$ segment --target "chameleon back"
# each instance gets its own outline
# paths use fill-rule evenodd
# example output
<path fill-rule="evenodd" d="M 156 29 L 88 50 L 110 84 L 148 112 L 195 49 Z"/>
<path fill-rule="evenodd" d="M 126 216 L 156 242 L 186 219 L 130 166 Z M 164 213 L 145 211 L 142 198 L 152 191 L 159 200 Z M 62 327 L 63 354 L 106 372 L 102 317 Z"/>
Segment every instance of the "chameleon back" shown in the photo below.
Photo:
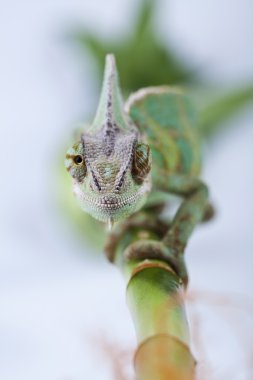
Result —
<path fill-rule="evenodd" d="M 150 147 L 152 152 L 152 173 L 153 177 L 175 173 L 188 174 L 194 176 L 198 176 L 201 168 L 201 159 L 199 139 L 198 135 L 196 113 L 194 108 L 187 97 L 180 89 L 165 86 L 159 87 L 152 87 L 140 90 L 134 94 L 130 96 L 126 106 L 128 113 L 146 140 Z"/>

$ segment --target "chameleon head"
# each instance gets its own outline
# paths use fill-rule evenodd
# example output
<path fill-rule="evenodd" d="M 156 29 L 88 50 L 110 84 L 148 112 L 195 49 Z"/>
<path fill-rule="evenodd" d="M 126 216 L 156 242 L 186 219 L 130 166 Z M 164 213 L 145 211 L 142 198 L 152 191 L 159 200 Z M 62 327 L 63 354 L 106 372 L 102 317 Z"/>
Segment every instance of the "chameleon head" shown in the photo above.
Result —
<path fill-rule="evenodd" d="M 67 169 L 73 178 L 74 192 L 83 209 L 97 219 L 106 222 L 111 226 L 113 222 L 124 218 L 141 208 L 150 189 L 150 175 L 151 159 L 149 146 L 141 142 L 138 130 L 125 113 L 122 103 L 115 60 L 113 55 L 107 55 L 103 84 L 99 104 L 95 118 L 91 126 L 81 135 L 81 139 L 68 150 L 65 165 Z"/>
<path fill-rule="evenodd" d="M 103 143 L 99 146 L 99 142 L 92 138 L 84 138 L 67 151 L 65 164 L 67 169 L 73 178 L 73 183 L 74 193 L 78 200 L 83 210 L 87 212 L 95 218 L 103 222 L 107 222 L 109 226 L 115 221 L 123 219 L 141 208 L 146 201 L 146 197 L 150 189 L 150 150 L 147 145 L 130 139 L 127 135 L 117 141 L 118 146 L 114 148 L 113 154 L 106 156 Z M 95 156 L 86 153 L 93 150 Z"/>

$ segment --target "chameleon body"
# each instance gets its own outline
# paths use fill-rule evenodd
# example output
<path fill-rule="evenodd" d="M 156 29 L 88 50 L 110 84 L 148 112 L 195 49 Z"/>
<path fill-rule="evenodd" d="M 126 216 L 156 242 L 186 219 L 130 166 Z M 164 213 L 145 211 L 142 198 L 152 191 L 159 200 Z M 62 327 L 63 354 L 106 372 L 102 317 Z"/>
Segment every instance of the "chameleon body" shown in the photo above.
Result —
<path fill-rule="evenodd" d="M 151 258 L 162 258 L 172 263 L 182 278 L 186 278 L 185 268 L 182 260 L 183 251 L 195 225 L 202 220 L 206 210 L 208 193 L 206 185 L 197 178 L 201 167 L 200 148 L 195 111 L 189 100 L 180 89 L 167 86 L 151 87 L 137 91 L 128 100 L 124 107 L 121 96 L 115 60 L 113 55 L 107 55 L 103 84 L 99 104 L 94 121 L 82 134 L 80 139 L 67 153 L 65 166 L 73 178 L 74 193 L 83 209 L 97 219 L 112 225 L 114 221 L 119 221 L 126 218 L 137 211 L 145 205 L 149 194 L 153 195 L 157 192 L 170 193 L 183 197 L 184 199 L 162 241 L 141 240 L 133 244 L 128 251 L 129 257 L 134 258 L 143 254 Z"/>
<path fill-rule="evenodd" d="M 136 94 L 131 95 L 126 105 L 126 109 L 130 116 L 137 126 L 142 135 L 146 136 L 146 140 L 151 149 L 153 161 L 152 164 L 153 182 L 157 176 L 162 176 L 174 173 L 186 174 L 196 176 L 200 174 L 200 147 L 197 126 L 196 113 L 189 100 L 180 89 L 174 87 L 164 86 L 152 87 L 140 90 Z"/>

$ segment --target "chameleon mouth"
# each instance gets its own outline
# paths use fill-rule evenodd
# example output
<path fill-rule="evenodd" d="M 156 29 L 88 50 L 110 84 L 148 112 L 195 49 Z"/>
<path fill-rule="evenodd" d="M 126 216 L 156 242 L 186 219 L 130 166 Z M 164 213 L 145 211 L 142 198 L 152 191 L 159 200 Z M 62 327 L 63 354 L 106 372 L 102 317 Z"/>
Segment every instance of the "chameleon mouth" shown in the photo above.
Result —
<path fill-rule="evenodd" d="M 132 195 L 133 196 L 123 197 L 118 197 L 114 195 L 112 195 L 104 196 L 100 198 L 96 198 L 89 196 L 85 194 L 82 194 L 82 196 L 83 200 L 91 205 L 95 208 L 97 208 L 106 212 L 109 211 L 115 211 L 123 208 L 123 207 L 131 205 L 136 202 L 136 200 L 140 197 L 136 194 Z"/>
<path fill-rule="evenodd" d="M 75 195 L 79 201 L 81 205 L 82 209 L 91 215 L 95 218 L 103 222 L 110 222 L 118 221 L 125 218 L 140 209 L 146 200 L 146 196 L 151 187 L 149 182 L 145 186 L 138 190 L 140 191 L 134 191 L 128 195 L 122 195 L 111 193 L 97 196 L 82 191 L 78 184 L 74 184 L 73 189 Z"/>

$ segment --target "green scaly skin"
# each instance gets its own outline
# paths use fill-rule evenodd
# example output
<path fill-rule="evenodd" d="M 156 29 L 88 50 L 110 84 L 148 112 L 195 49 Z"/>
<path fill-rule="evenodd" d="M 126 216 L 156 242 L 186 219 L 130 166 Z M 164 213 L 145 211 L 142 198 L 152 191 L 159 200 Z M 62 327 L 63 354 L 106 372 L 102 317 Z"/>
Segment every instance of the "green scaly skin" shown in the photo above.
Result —
<path fill-rule="evenodd" d="M 74 192 L 83 210 L 87 212 L 95 218 L 112 226 L 115 221 L 129 220 L 134 223 L 140 209 L 151 206 L 147 219 L 152 215 L 157 219 L 160 211 L 154 216 L 155 211 L 161 201 L 160 192 L 178 195 L 184 199 L 169 227 L 159 241 L 146 239 L 141 239 L 131 244 L 126 251 L 128 259 L 161 259 L 169 263 L 183 280 L 187 284 L 187 275 L 183 255 L 187 242 L 196 224 L 203 219 L 208 209 L 208 191 L 206 186 L 198 177 L 201 167 L 200 148 L 195 111 L 189 100 L 180 89 L 167 86 L 145 88 L 131 95 L 124 107 L 122 103 L 114 55 L 107 55 L 103 85 L 98 108 L 94 121 L 81 135 L 80 140 L 68 150 L 65 164 L 73 179 Z M 117 242 L 117 230 L 124 229 L 124 221 L 115 229 L 110 238 Z M 109 241 L 106 247 L 112 261 L 114 249 Z"/>

